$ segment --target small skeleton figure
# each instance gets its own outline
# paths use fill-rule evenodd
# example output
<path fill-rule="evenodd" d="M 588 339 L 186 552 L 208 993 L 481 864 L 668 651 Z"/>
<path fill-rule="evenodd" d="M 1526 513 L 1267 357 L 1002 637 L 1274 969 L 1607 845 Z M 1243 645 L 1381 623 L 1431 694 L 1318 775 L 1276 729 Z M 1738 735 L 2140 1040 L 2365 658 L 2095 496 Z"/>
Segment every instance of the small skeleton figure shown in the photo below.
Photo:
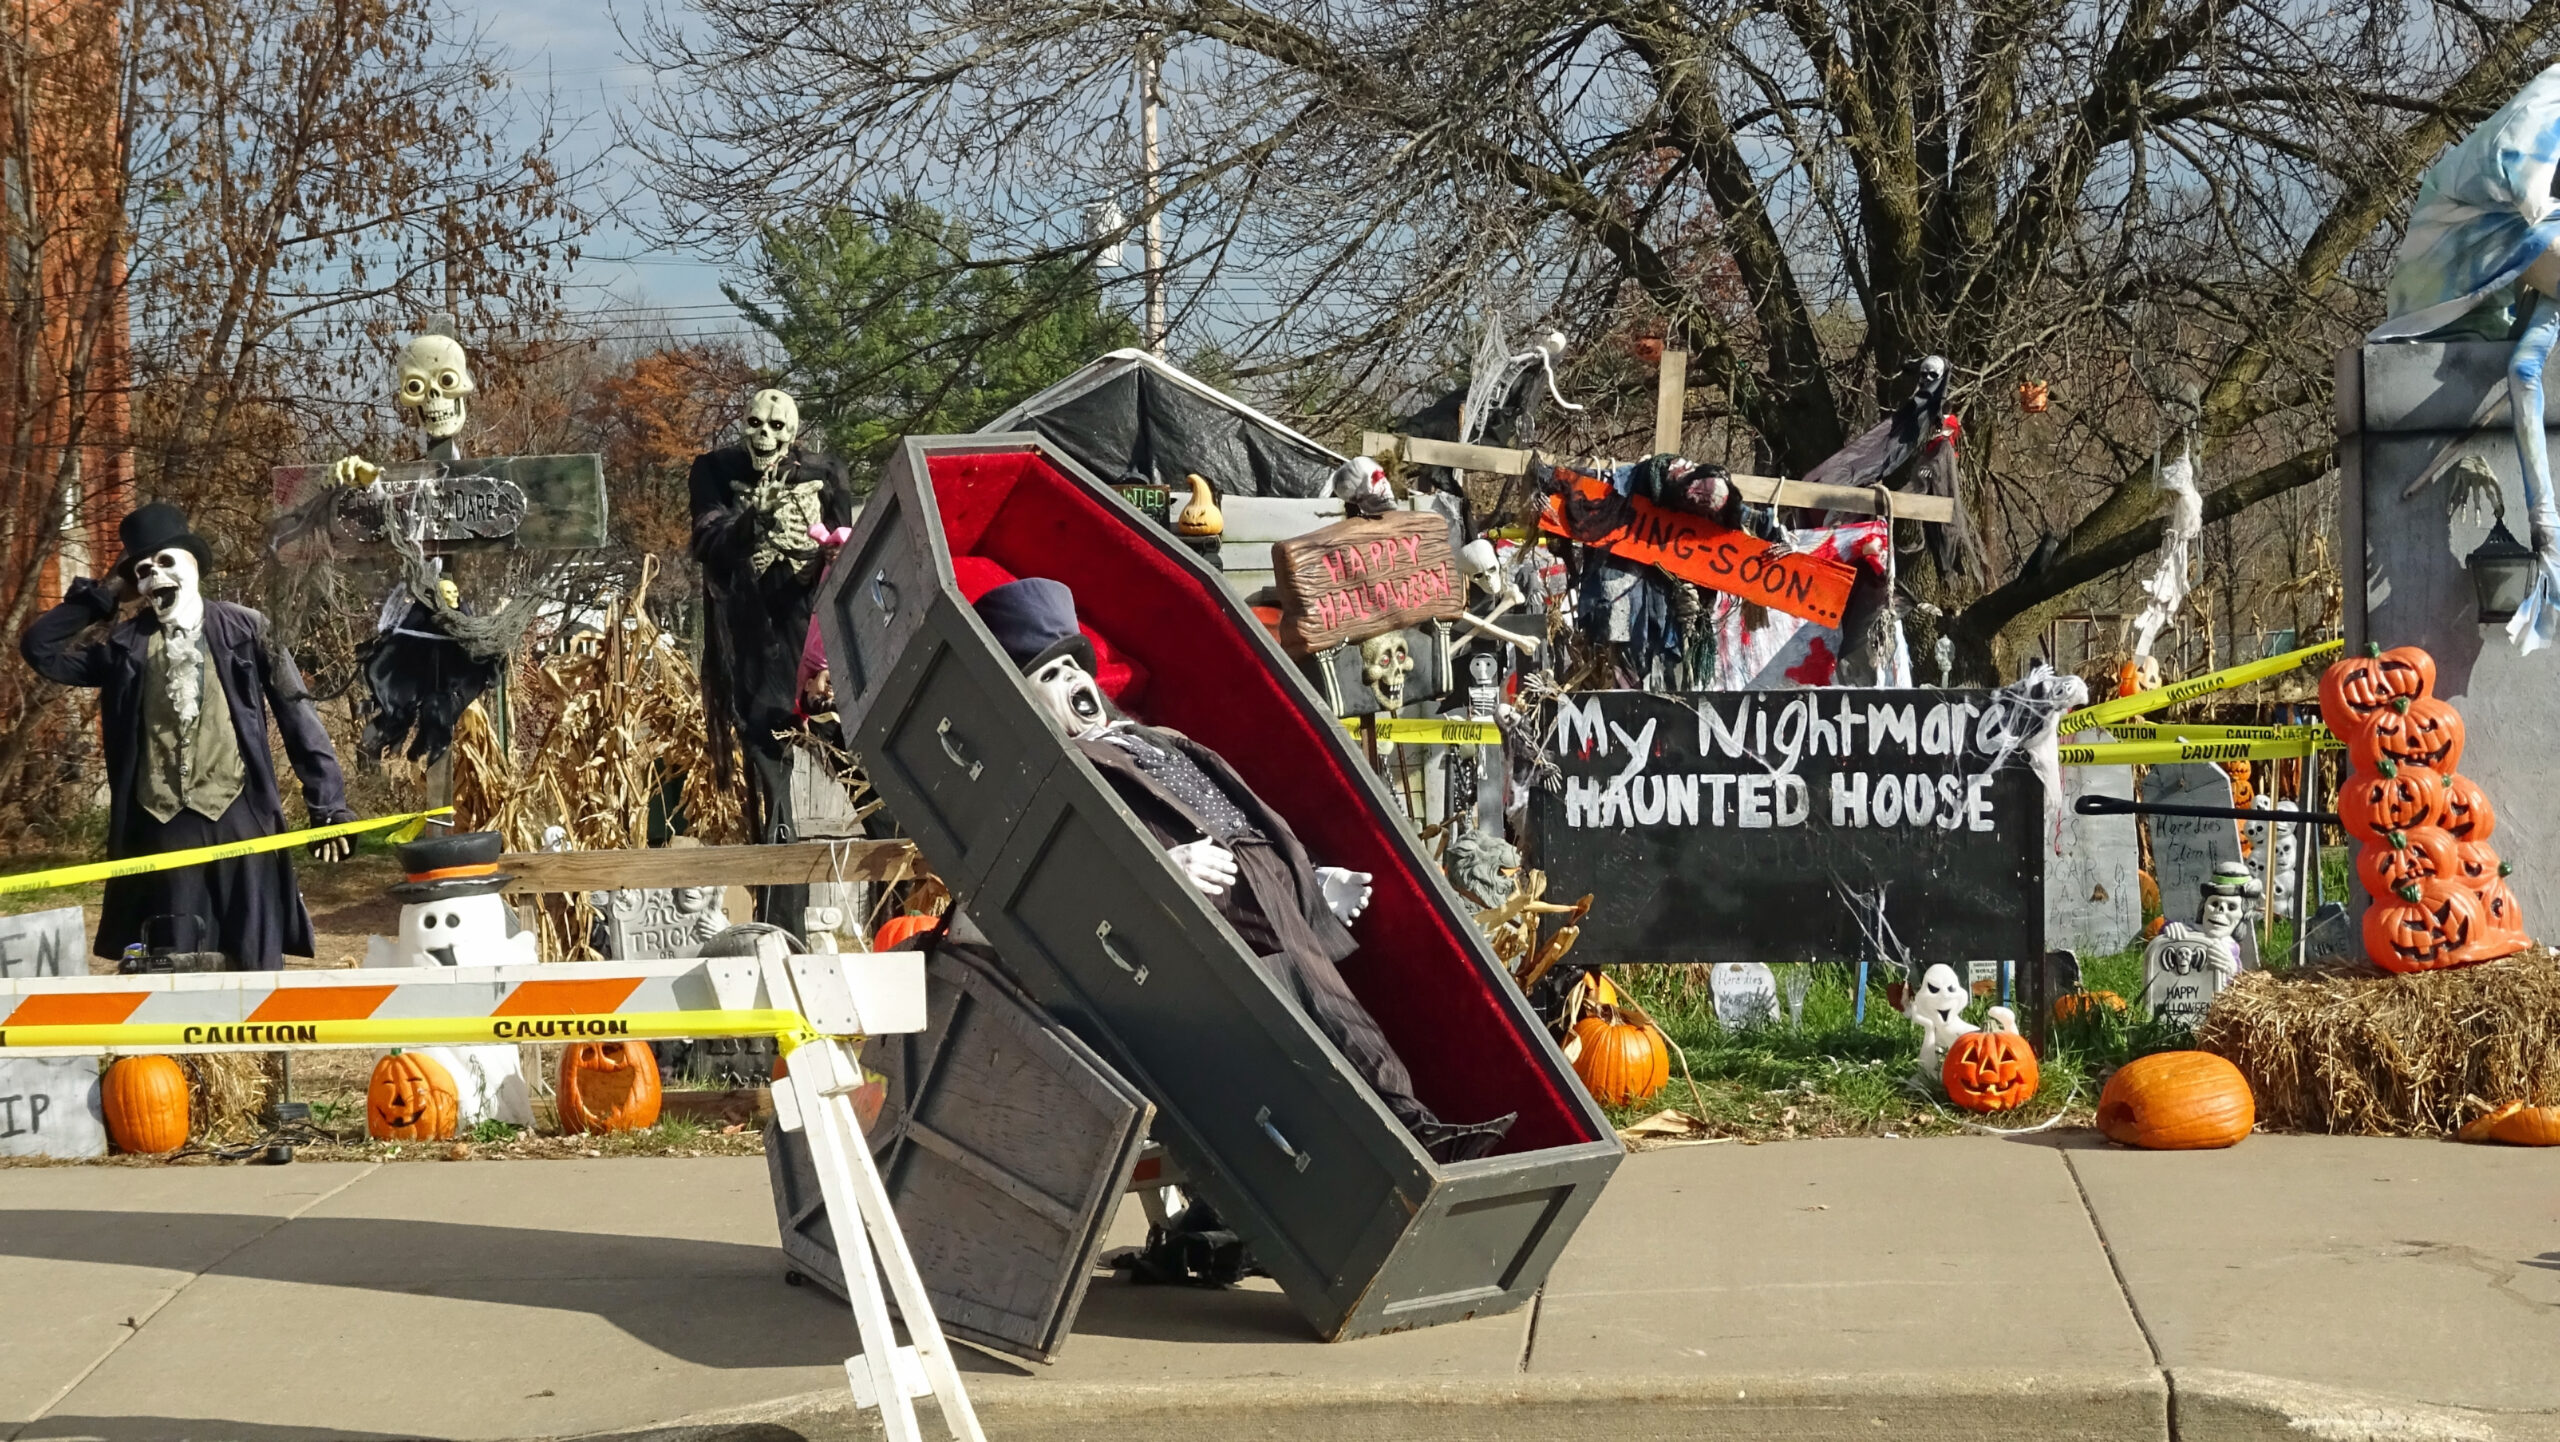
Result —
<path fill-rule="evenodd" d="M 469 398 L 478 389 L 451 318 L 437 317 L 402 349 L 395 363 L 395 402 L 428 442 L 424 459 L 449 462 L 463 459 L 459 436 L 467 423 Z M 341 486 L 368 486 L 379 476 L 381 467 L 360 456 L 348 455 L 334 464 L 330 478 Z"/>
<path fill-rule="evenodd" d="M 855 501 L 842 463 L 801 443 L 802 421 L 792 396 L 769 389 L 756 393 L 740 426 L 741 444 L 708 451 L 694 459 L 690 477 L 693 555 L 703 570 L 706 610 L 703 686 L 712 753 L 721 783 L 728 784 L 729 741 L 734 737 L 748 765 L 748 821 L 760 843 L 795 840 L 790 798 L 791 763 L 784 735 L 801 726 L 802 665 L 824 561 L 848 536 Z M 760 888 L 757 920 L 790 929 L 804 925 L 806 887 Z"/>
<path fill-rule="evenodd" d="M 1903 1013 L 1922 1028 L 1923 1038 L 1916 1077 L 1925 1087 L 1933 1090 L 1940 1085 L 1946 1050 L 1959 1037 L 1980 1029 L 1961 1015 L 1971 1000 L 1971 994 L 1954 968 L 1939 962 L 1928 967 L 1907 1000 Z"/>
<path fill-rule="evenodd" d="M 2263 889 L 2244 862 L 2218 862 L 2214 876 L 2199 887 L 2200 909 L 2198 922 L 2169 921 L 2146 948 L 2143 1000 L 2153 1014 L 2194 1024 L 2244 966 L 2237 934 Z"/>

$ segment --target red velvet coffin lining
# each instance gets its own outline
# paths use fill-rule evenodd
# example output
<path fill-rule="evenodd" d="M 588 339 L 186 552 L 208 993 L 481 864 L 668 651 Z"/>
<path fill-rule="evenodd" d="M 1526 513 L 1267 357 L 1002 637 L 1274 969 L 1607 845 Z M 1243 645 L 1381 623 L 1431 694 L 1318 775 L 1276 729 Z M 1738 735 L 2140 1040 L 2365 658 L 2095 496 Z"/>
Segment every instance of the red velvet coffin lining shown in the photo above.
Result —
<path fill-rule="evenodd" d="M 1004 578 L 1038 576 L 1062 581 L 1075 592 L 1082 629 L 1139 680 L 1121 698 L 1136 719 L 1181 731 L 1216 750 L 1289 822 L 1316 861 L 1374 873 L 1373 903 L 1354 928 L 1362 948 L 1342 965 L 1343 974 L 1412 1071 L 1418 1095 L 1444 1120 L 1474 1121 L 1514 1111 L 1520 1114 L 1501 1151 L 1516 1153 L 1594 1140 L 1594 1135 L 1513 1025 L 1512 1017 L 1386 839 L 1362 794 L 1257 644 L 1203 597 L 1197 580 L 1035 453 L 934 455 L 929 470 L 958 579 L 971 600 Z"/>

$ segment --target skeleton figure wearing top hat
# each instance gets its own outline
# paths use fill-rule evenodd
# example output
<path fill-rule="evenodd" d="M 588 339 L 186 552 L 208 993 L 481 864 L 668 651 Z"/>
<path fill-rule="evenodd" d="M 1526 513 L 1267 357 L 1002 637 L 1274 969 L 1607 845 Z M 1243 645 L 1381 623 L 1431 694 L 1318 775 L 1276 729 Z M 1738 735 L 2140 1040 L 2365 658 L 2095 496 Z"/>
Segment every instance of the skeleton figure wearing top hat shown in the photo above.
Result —
<path fill-rule="evenodd" d="M 63 602 L 37 619 L 21 637 L 21 655 L 40 675 L 63 685 L 97 688 L 110 791 L 109 857 L 126 858 L 272 835 L 288 829 L 267 737 L 270 709 L 314 827 L 350 821 L 339 762 L 291 657 L 261 612 L 204 597 L 200 584 L 211 553 L 176 506 L 153 502 L 120 523 L 123 552 L 106 580 L 76 579 Z M 278 969 L 285 954 L 311 955 L 312 929 L 286 852 L 271 852 L 108 881 L 94 954 L 114 959 L 164 917 L 199 950 L 220 950 L 236 969 Z M 352 850 L 351 838 L 315 844 L 314 857 L 339 860 Z M 145 603 L 131 619 L 117 620 L 126 601 Z"/>
<path fill-rule="evenodd" d="M 1350 929 L 1371 900 L 1371 875 L 1315 864 L 1280 815 L 1262 801 L 1218 754 L 1179 733 L 1141 725 L 1114 714 L 1093 677 L 1094 651 L 1078 629 L 1072 593 L 1061 582 L 1036 578 L 1001 585 L 979 598 L 976 610 L 1029 682 L 1039 704 L 1075 749 L 1096 767 L 1176 863 L 1252 948 L 1265 969 L 1341 1050 L 1390 1110 L 1438 1160 L 1451 1161 L 1482 1156 L 1500 1141 L 1514 1116 L 1471 1125 L 1443 1123 L 1415 1096 L 1409 1071 L 1336 968 L 1359 946 Z"/>
<path fill-rule="evenodd" d="M 703 570 L 706 610 L 703 685 L 712 756 L 725 784 L 732 736 L 747 759 L 748 821 L 760 843 L 796 840 L 790 801 L 791 755 L 781 734 L 798 727 L 799 666 L 825 558 L 845 538 L 855 503 L 841 462 L 796 444 L 802 428 L 795 400 L 783 391 L 757 391 L 741 426 L 742 444 L 702 453 L 691 467 L 692 554 Z M 797 933 L 803 928 L 806 887 L 762 887 L 756 919 Z"/>

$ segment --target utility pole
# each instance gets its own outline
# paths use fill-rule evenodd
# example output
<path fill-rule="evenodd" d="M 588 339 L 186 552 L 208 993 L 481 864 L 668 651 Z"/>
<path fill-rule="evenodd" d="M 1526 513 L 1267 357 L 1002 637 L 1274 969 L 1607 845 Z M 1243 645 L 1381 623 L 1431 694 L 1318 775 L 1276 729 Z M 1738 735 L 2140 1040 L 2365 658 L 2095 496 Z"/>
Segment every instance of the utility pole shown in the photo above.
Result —
<path fill-rule="evenodd" d="M 1138 57 L 1142 166 L 1140 199 L 1145 219 L 1144 242 L 1146 298 L 1145 342 L 1150 353 L 1160 358 L 1164 356 L 1168 326 L 1164 280 L 1163 230 L 1159 204 L 1159 60 L 1153 40 L 1141 42 Z"/>

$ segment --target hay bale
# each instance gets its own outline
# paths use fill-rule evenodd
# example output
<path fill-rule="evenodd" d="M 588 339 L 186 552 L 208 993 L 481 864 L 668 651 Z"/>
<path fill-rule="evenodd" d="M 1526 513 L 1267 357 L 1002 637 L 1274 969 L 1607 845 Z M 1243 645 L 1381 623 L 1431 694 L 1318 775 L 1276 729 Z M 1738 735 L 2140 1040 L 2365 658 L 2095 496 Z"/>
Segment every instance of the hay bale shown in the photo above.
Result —
<path fill-rule="evenodd" d="M 2197 1031 L 2197 1046 L 2233 1061 L 2252 1085 L 2262 1122 L 2278 1129 L 2353 1135 L 2446 1135 L 2497 1103 L 2560 1104 L 2560 956 L 2540 946 L 2515 957 L 2464 968 L 2395 976 L 2361 963 L 2330 966 L 2286 975 L 2254 971 L 2239 978 L 2216 999 Z"/>

